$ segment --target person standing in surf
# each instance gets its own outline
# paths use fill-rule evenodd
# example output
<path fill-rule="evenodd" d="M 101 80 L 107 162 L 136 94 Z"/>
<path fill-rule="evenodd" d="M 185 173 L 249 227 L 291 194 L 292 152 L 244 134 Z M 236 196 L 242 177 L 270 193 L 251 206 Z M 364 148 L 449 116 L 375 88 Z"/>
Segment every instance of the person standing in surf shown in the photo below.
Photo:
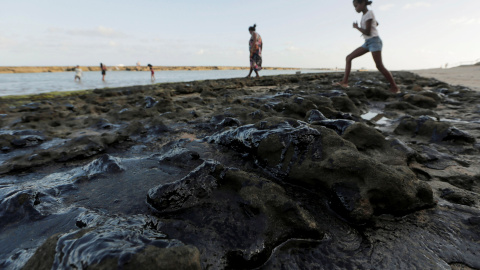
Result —
<path fill-rule="evenodd" d="M 103 63 L 100 63 L 100 66 L 102 74 L 102 81 L 105 81 L 105 77 L 107 68 Z"/>
<path fill-rule="evenodd" d="M 152 65 L 150 64 L 148 64 L 148 66 L 151 72 L 151 81 L 155 81 L 155 72 Z"/>
<path fill-rule="evenodd" d="M 249 41 L 250 63 L 250 71 L 248 75 L 247 74 L 247 78 L 251 76 L 253 70 L 256 74 L 256 77 L 259 77 L 258 70 L 259 72 L 262 68 L 262 58 L 263 42 L 261 37 L 256 31 L 256 24 L 253 25 L 255 26 L 249 26 L 249 31 L 251 35 L 251 37 Z"/>
<path fill-rule="evenodd" d="M 75 69 L 74 68 L 75 74 L 74 81 L 77 81 L 77 78 L 80 83 L 81 81 L 82 74 L 82 70 L 79 66 L 78 64 Z"/>
<path fill-rule="evenodd" d="M 368 10 L 368 6 L 372 4 L 372 1 L 364 0 L 353 0 L 354 7 L 357 13 L 363 13 L 361 20 L 360 27 L 357 22 L 353 23 L 353 28 L 354 28 L 361 32 L 366 42 L 360 47 L 356 49 L 346 57 L 346 64 L 344 77 L 342 81 L 333 83 L 334 86 L 339 86 L 344 88 L 348 88 L 348 81 L 351 69 L 352 60 L 369 52 L 371 52 L 377 68 L 384 76 L 390 84 L 390 91 L 397 94 L 399 90 L 392 75 L 384 66 L 382 59 L 382 53 L 383 43 L 379 36 L 377 28 L 378 23 L 372 10 Z"/>

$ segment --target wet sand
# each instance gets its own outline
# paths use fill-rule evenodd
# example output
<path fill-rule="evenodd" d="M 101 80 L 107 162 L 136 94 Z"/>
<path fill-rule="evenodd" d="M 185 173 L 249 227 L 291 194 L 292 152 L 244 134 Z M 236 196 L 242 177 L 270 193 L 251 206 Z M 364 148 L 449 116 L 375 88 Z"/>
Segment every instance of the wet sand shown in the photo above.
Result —
<path fill-rule="evenodd" d="M 117 269 L 480 269 L 480 127 L 480 92 L 406 72 L 392 72 L 404 93 L 393 94 L 379 72 L 355 72 L 348 89 L 333 87 L 330 83 L 343 77 L 342 73 L 303 74 L 159 84 L 74 92 L 0 98 L 0 268 L 13 269 Z"/>
<path fill-rule="evenodd" d="M 480 91 L 480 65 L 476 65 L 472 66 L 463 66 L 445 69 L 434 69 L 414 70 L 410 71 L 420 76 L 430 78 L 434 78 L 452 85 L 460 85 L 468 87 L 476 91 Z"/>

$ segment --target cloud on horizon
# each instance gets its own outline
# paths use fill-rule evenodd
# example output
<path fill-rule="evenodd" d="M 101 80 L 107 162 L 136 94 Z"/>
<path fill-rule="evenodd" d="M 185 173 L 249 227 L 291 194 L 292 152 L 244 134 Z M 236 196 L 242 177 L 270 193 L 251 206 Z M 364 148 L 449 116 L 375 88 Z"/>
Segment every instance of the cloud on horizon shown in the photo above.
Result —
<path fill-rule="evenodd" d="M 466 17 L 463 17 L 459 18 L 455 18 L 450 20 L 451 23 L 455 25 L 467 25 L 480 24 L 480 18 L 472 18 Z"/>
<path fill-rule="evenodd" d="M 417 2 L 412 4 L 409 3 L 404 6 L 403 9 L 422 8 L 422 7 L 426 8 L 431 7 L 431 4 L 427 2 Z"/>
<path fill-rule="evenodd" d="M 50 33 L 57 33 L 70 35 L 77 36 L 100 37 L 111 38 L 123 38 L 128 37 L 128 35 L 124 33 L 117 31 L 112 28 L 110 28 L 102 26 L 98 26 L 98 27 L 91 29 L 71 29 L 53 28 L 49 28 L 48 31 Z"/>
<path fill-rule="evenodd" d="M 379 7 L 380 10 L 385 11 L 392 9 L 395 5 L 396 4 L 385 4 L 387 5 L 383 5 Z"/>

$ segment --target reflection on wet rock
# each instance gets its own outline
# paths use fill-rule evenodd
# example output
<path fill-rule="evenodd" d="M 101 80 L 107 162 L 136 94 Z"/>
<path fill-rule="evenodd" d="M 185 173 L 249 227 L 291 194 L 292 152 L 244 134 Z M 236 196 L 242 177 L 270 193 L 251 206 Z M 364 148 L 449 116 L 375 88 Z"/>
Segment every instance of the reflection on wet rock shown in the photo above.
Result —
<path fill-rule="evenodd" d="M 117 217 L 100 217 L 95 214 L 85 213 L 78 218 L 83 225 L 84 229 L 60 235 L 55 235 L 48 239 L 37 251 L 27 263 L 25 267 L 29 269 L 68 269 L 73 267 L 79 269 L 89 268 L 110 269 L 154 269 L 172 269 L 173 266 L 192 269 L 200 269 L 199 251 L 193 247 L 186 246 L 177 240 L 171 240 L 151 226 L 151 220 L 141 216 L 133 216 L 128 219 Z"/>
<path fill-rule="evenodd" d="M 125 170 L 120 164 L 120 160 L 119 159 L 109 155 L 104 155 L 87 165 L 83 168 L 88 178 L 102 174 L 108 174 L 119 173 Z"/>
<path fill-rule="evenodd" d="M 157 101 L 153 98 L 149 96 L 147 96 L 146 98 L 145 96 L 144 103 L 144 107 L 148 109 L 154 107 L 157 103 L 158 105 L 158 101 Z"/>

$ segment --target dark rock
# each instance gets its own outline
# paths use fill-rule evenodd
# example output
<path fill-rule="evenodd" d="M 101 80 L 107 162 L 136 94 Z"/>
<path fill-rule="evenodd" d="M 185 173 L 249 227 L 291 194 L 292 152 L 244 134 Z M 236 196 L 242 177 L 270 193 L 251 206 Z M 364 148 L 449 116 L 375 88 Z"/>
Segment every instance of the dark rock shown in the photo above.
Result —
<path fill-rule="evenodd" d="M 313 109 L 317 109 L 317 106 L 310 100 L 300 99 L 296 98 L 293 98 L 289 99 L 285 102 L 275 105 L 275 110 L 283 113 L 286 117 L 290 117 L 295 118 L 304 119 L 306 115 L 309 111 Z"/>
<path fill-rule="evenodd" d="M 429 91 L 423 91 L 425 92 L 421 92 L 418 94 L 424 96 L 434 99 L 436 102 L 440 102 L 442 100 L 440 96 L 437 93 Z"/>
<path fill-rule="evenodd" d="M 72 104 L 65 104 L 66 109 L 71 110 L 69 111 L 74 111 L 75 110 L 75 106 Z"/>
<path fill-rule="evenodd" d="M 144 98 L 144 107 L 148 109 L 148 108 L 152 108 L 153 107 L 157 104 L 158 104 L 158 101 L 157 101 L 153 98 L 149 96 L 148 96 Z"/>
<path fill-rule="evenodd" d="M 353 183 L 358 186 L 362 199 L 361 208 L 352 211 L 348 217 L 359 223 L 369 219 L 373 213 L 400 213 L 431 205 L 433 201 L 431 189 L 418 181 L 413 173 L 406 167 L 390 167 L 359 153 L 355 146 L 339 137 L 336 133 L 324 128 L 313 129 L 302 125 L 295 127 L 285 122 L 277 125 L 244 126 L 232 131 L 227 131 L 210 137 L 208 141 L 233 147 L 239 151 L 251 153 L 255 158 L 257 163 L 275 175 L 295 184 L 307 187 L 327 188 L 331 189 L 336 183 Z M 376 142 L 366 141 L 366 144 L 376 143 L 381 138 L 384 142 L 384 137 L 379 133 L 375 136 Z"/>
<path fill-rule="evenodd" d="M 436 121 L 434 118 L 426 116 L 422 116 L 417 119 L 410 117 L 405 117 L 401 119 L 400 123 L 395 130 L 394 129 L 395 134 L 404 135 L 411 135 L 412 137 L 419 136 L 425 137 L 432 142 L 436 142 L 449 141 L 455 143 L 466 143 L 471 144 L 475 142 L 475 138 L 465 132 L 463 132 L 450 125 L 449 123 Z"/>
<path fill-rule="evenodd" d="M 442 191 L 441 198 L 453 203 L 471 206 L 475 205 L 475 200 L 465 194 L 458 193 L 450 189 L 443 189 Z"/>
<path fill-rule="evenodd" d="M 402 141 L 398 139 L 392 139 L 394 140 L 390 141 L 390 146 L 395 149 L 405 154 L 409 159 L 415 157 L 416 153 L 416 151 L 407 145 Z"/>
<path fill-rule="evenodd" d="M 376 101 L 376 100 L 381 101 L 387 100 L 391 95 L 388 91 L 381 88 L 375 87 L 371 88 L 369 88 L 363 89 L 363 93 L 364 91 L 366 97 L 369 99 Z"/>
<path fill-rule="evenodd" d="M 458 165 L 456 161 L 455 163 L 455 158 L 451 155 L 440 152 L 434 148 L 426 145 L 417 146 L 417 150 L 418 154 L 416 157 L 417 162 L 425 165 L 426 167 L 438 170 L 443 170 L 448 167 Z"/>
<path fill-rule="evenodd" d="M 406 101 L 418 107 L 423 108 L 431 109 L 432 108 L 436 108 L 437 106 L 438 105 L 436 100 L 430 97 L 422 95 L 418 95 L 408 94 L 404 96 L 405 101 Z"/>
<path fill-rule="evenodd" d="M 335 119 L 337 120 L 324 120 L 311 123 L 314 125 L 320 125 L 326 127 L 335 131 L 340 135 L 343 135 L 347 128 L 356 123 L 354 122 L 356 121 L 340 119 Z"/>
<path fill-rule="evenodd" d="M 161 220 L 166 224 L 161 228 L 169 235 L 189 244 L 197 246 L 206 256 L 205 264 L 215 268 L 241 269 L 258 267 L 266 261 L 275 247 L 287 239 L 307 237 L 320 240 L 324 235 L 318 228 L 313 216 L 288 197 L 284 189 L 272 182 L 236 169 L 226 168 L 216 162 L 207 161 L 183 179 L 171 185 L 157 187 L 150 190 L 147 201 L 156 209 L 162 212 L 162 216 L 168 215 L 168 219 Z M 210 239 L 207 242 L 201 239 Z"/>
<path fill-rule="evenodd" d="M 93 156 L 102 152 L 106 150 L 106 145 L 99 136 L 82 136 L 74 139 L 69 142 L 64 146 L 62 150 L 59 150 L 58 157 L 56 157 L 56 161 L 61 162 L 79 158 L 85 158 Z"/>
<path fill-rule="evenodd" d="M 115 126 L 106 119 L 103 118 L 99 120 L 95 125 L 97 128 L 102 129 L 111 129 Z"/>
<path fill-rule="evenodd" d="M 359 150 L 375 148 L 382 148 L 385 144 L 385 137 L 379 132 L 373 128 L 369 127 L 364 124 L 360 123 L 354 123 L 349 125 L 342 137 L 347 140 L 355 144 L 355 145 Z"/>
<path fill-rule="evenodd" d="M 117 217 L 104 219 L 102 223 L 86 224 L 87 228 L 64 234 L 58 234 L 51 237 L 44 243 L 30 259 L 25 266 L 29 269 L 64 269 L 73 268 L 82 269 L 86 268 L 92 269 L 179 269 L 173 267 L 184 267 L 184 269 L 200 269 L 199 251 L 194 247 L 184 245 L 177 240 L 170 240 L 163 234 L 150 227 L 151 221 L 142 217 L 133 217 L 129 220 Z M 55 250 L 62 250 L 61 255 Z"/>
<path fill-rule="evenodd" d="M 408 110 L 415 110 L 419 109 L 418 107 L 410 103 L 409 103 L 401 101 L 399 102 L 393 102 L 385 104 L 385 109 L 392 110 L 403 110 L 401 111 Z"/>
<path fill-rule="evenodd" d="M 333 103 L 334 108 L 339 111 L 344 112 L 356 114 L 358 115 L 360 112 L 360 111 L 355 105 L 348 97 L 344 96 L 340 97 L 332 97 L 331 99 Z"/>
<path fill-rule="evenodd" d="M 480 216 L 476 216 L 478 217 L 470 217 L 468 220 L 469 224 L 473 225 L 480 226 Z"/>
<path fill-rule="evenodd" d="M 217 163 L 212 161 L 207 161 L 180 181 L 159 186 L 150 190 L 147 198 L 147 202 L 159 211 L 174 211 L 191 207 L 199 203 L 201 199 L 210 195 L 214 189 L 216 189 L 218 185 L 217 181 L 211 174 L 216 169 Z"/>
<path fill-rule="evenodd" d="M 83 169 L 89 177 L 92 177 L 97 175 L 106 174 L 111 174 L 123 172 L 125 169 L 121 166 L 120 161 L 118 158 L 113 157 L 109 155 L 102 155 L 101 157 L 93 161 L 84 167 Z"/>
<path fill-rule="evenodd" d="M 237 119 L 229 117 L 225 117 L 221 122 L 217 124 L 217 128 L 220 127 L 225 127 L 240 126 L 241 124 L 241 122 Z"/>
<path fill-rule="evenodd" d="M 11 140 L 11 144 L 16 147 L 27 147 L 36 146 L 44 142 L 45 141 L 45 137 L 33 135 L 28 135 L 24 136 L 20 136 L 19 138 Z"/>
<path fill-rule="evenodd" d="M 449 127 L 447 131 L 446 136 L 442 139 L 443 141 L 462 142 L 468 143 L 472 144 L 476 142 L 476 138 L 471 135 L 454 127 Z"/>
<path fill-rule="evenodd" d="M 320 111 L 316 110 L 312 110 L 308 112 L 306 118 L 307 116 L 307 122 L 310 123 L 311 123 L 324 120 L 328 120 Z"/>
<path fill-rule="evenodd" d="M 17 222 L 21 220 L 34 220 L 38 219 L 42 216 L 35 208 L 35 201 L 36 195 L 33 190 L 19 190 L 12 187 L 2 187 L 0 195 L 0 227 L 3 228 L 9 224 Z"/>
<path fill-rule="evenodd" d="M 330 91 L 326 91 L 318 94 L 318 95 L 328 97 L 335 97 L 344 96 L 347 94 L 344 91 L 340 90 L 328 90 Z"/>

